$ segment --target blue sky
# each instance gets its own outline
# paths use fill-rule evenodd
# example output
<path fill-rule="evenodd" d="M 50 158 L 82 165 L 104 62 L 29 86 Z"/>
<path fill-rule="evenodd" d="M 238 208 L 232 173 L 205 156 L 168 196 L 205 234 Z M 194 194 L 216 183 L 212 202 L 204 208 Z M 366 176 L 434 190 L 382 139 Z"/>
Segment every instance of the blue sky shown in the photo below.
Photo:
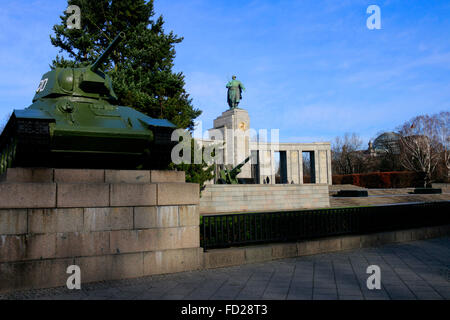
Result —
<path fill-rule="evenodd" d="M 420 114 L 450 110 L 450 2 L 442 0 L 338 0 L 254 0 L 155 0 L 156 15 L 162 14 L 166 22 L 165 29 L 185 38 L 176 48 L 175 70 L 185 73 L 187 90 L 191 95 L 195 106 L 203 110 L 202 119 L 204 129 L 211 128 L 213 119 L 227 109 L 225 84 L 235 73 L 247 88 L 240 106 L 249 111 L 252 129 L 280 129 L 280 142 L 302 142 L 329 141 L 347 132 L 357 132 L 366 143 L 380 131 L 392 130 L 405 121 Z M 41 77 L 58 50 L 51 46 L 49 39 L 54 24 L 59 22 L 59 16 L 67 6 L 66 1 L 34 0 L 10 1 L 0 0 L 0 122 L 13 110 L 28 107 Z M 375 4 L 381 8 L 382 30 L 370 30 L 366 28 L 367 6 Z"/>

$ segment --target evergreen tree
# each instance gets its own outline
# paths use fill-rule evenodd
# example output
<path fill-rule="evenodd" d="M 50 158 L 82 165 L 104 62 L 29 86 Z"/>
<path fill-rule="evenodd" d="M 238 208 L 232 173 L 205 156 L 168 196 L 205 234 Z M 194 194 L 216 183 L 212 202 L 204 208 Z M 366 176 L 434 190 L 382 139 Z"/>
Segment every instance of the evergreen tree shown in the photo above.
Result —
<path fill-rule="evenodd" d="M 112 79 L 115 92 L 121 105 L 132 107 L 154 118 L 164 118 L 171 121 L 180 128 L 186 128 L 193 131 L 194 121 L 202 112 L 192 106 L 192 100 L 184 89 L 185 83 L 183 74 L 172 71 L 175 54 L 174 46 L 184 40 L 171 32 L 166 34 L 163 28 L 164 22 L 162 16 L 154 19 L 153 1 L 137 0 L 69 0 L 68 5 L 77 5 L 81 10 L 81 29 L 68 29 L 66 21 L 71 14 L 65 13 L 60 17 L 61 23 L 53 27 L 55 35 L 50 37 L 51 43 L 67 55 L 68 59 L 58 55 L 52 63 L 52 67 L 63 67 L 84 66 L 95 61 L 98 57 L 120 31 L 124 31 L 126 35 L 126 40 L 121 42 L 105 63 L 103 70 L 108 71 Z"/>

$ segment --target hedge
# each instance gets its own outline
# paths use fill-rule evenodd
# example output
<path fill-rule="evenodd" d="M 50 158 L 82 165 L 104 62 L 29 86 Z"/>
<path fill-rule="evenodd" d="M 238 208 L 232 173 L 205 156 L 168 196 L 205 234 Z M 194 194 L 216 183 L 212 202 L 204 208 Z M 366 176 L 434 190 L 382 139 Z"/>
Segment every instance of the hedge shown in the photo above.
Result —
<path fill-rule="evenodd" d="M 417 173 L 404 171 L 396 171 L 394 172 L 377 172 L 361 174 L 333 175 L 332 180 L 334 185 L 345 184 L 350 184 L 362 187 L 369 188 L 397 188 L 416 187 L 420 187 L 424 185 L 421 178 Z"/>

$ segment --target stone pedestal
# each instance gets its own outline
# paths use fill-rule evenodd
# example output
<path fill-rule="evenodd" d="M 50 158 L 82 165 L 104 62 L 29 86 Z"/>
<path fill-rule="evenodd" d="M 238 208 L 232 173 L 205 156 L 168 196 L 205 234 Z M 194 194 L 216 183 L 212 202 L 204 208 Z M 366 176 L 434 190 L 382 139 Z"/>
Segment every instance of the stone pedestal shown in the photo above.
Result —
<path fill-rule="evenodd" d="M 224 111 L 223 114 L 214 120 L 214 128 L 210 132 L 211 139 L 219 140 L 222 138 L 225 142 L 223 157 L 223 164 L 234 167 L 245 160 L 246 157 L 250 156 L 250 137 L 249 133 L 250 125 L 250 119 L 247 111 L 243 109 L 238 108 Z M 241 168 L 241 172 L 238 177 L 241 178 L 251 178 L 251 166 L 249 162 Z"/>
<path fill-rule="evenodd" d="M 141 277 L 151 275 L 195 270 L 201 268 L 203 251 L 200 247 L 199 222 L 199 184 L 185 183 L 185 173 L 172 171 L 32 169 L 13 168 L 0 177 L 0 293 L 21 290 L 64 286 L 69 276 L 66 271 L 70 265 L 80 266 L 82 286 L 90 282 Z"/>

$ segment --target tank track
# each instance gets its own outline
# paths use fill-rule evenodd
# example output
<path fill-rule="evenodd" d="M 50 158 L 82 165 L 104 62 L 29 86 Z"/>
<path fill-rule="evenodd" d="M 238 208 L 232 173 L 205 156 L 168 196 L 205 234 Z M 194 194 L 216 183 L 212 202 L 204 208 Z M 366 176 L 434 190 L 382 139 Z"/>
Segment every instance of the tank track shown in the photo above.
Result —
<path fill-rule="evenodd" d="M 153 131 L 154 137 L 154 141 L 150 149 L 150 156 L 147 160 L 147 167 L 153 169 L 158 169 L 162 170 L 167 169 L 167 167 L 171 161 L 171 152 L 173 148 L 177 143 L 171 141 L 171 137 L 173 129 L 151 127 L 150 129 Z"/>
<path fill-rule="evenodd" d="M 8 167 L 11 167 L 14 162 L 16 154 L 17 146 L 17 145 L 16 141 L 14 137 L 10 137 L 9 141 L 6 142 L 0 151 L 0 175 L 4 173 Z"/>
<path fill-rule="evenodd" d="M 11 118 L 0 138 L 0 174 L 4 173 L 7 168 L 19 166 L 45 166 L 49 157 L 50 145 L 49 121 L 45 121 L 32 119 L 21 119 Z"/>
<path fill-rule="evenodd" d="M 143 169 L 166 169 L 171 160 L 171 150 L 176 143 L 170 141 L 171 129 L 152 128 L 155 135 L 155 141 L 149 146 L 148 151 L 141 156 L 134 157 L 126 156 L 117 156 L 98 154 L 94 156 L 82 153 L 76 154 L 55 153 L 51 151 L 50 125 L 51 120 L 15 118 L 13 115 L 10 119 L 0 137 L 0 175 L 4 173 L 8 168 L 15 167 L 59 167 L 84 168 L 133 169 L 140 167 Z"/>

